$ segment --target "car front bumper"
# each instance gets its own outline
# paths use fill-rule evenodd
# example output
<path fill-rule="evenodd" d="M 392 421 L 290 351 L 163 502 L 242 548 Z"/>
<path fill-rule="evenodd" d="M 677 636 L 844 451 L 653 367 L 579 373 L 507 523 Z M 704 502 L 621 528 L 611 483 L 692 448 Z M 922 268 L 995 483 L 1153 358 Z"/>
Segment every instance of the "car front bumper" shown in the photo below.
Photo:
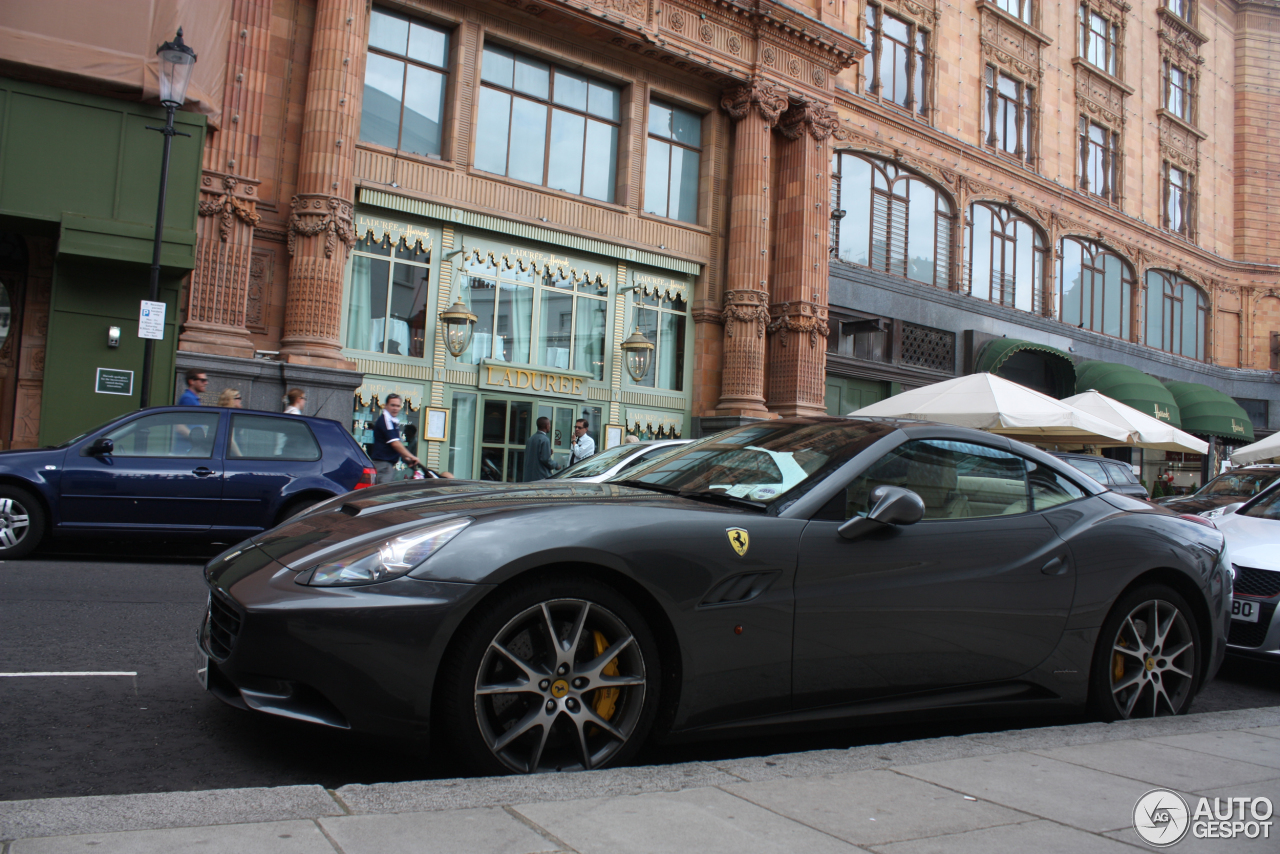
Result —
<path fill-rule="evenodd" d="M 208 655 L 206 681 L 209 692 L 233 706 L 334 727 L 426 739 L 434 680 L 450 637 L 466 614 L 492 587 L 488 585 L 426 581 L 406 577 L 361 587 L 317 588 L 295 584 L 296 573 L 271 560 L 252 573 L 209 573 L 210 601 L 197 636 L 197 657 Z"/>

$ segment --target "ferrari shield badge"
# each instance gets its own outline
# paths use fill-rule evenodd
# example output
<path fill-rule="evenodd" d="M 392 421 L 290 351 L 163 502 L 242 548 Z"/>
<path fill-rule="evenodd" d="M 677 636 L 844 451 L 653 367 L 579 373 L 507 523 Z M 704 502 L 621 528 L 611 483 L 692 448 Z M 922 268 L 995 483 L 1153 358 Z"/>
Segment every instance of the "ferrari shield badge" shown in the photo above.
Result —
<path fill-rule="evenodd" d="M 726 529 L 726 532 L 730 545 L 739 556 L 744 556 L 748 550 L 749 546 L 749 534 L 745 529 L 734 527 Z"/>

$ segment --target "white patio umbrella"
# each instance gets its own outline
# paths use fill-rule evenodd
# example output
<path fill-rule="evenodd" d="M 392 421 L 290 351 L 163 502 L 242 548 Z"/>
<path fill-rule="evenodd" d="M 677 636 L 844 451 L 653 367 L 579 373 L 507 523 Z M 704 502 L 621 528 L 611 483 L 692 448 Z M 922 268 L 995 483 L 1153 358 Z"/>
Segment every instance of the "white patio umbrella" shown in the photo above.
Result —
<path fill-rule="evenodd" d="M 1169 424 L 1093 390 L 1065 398 L 1062 402 L 1102 419 L 1129 432 L 1129 439 L 1124 444 L 1136 447 L 1202 454 L 1208 453 L 1209 444 Z"/>
<path fill-rule="evenodd" d="M 1093 444 L 1101 440 L 1124 443 L 1128 440 L 1129 431 L 1040 393 L 987 372 L 960 377 L 902 393 L 855 411 L 850 415 L 905 418 L 934 421 L 979 429 L 1032 442 L 1059 444 Z"/>
<path fill-rule="evenodd" d="M 1259 441 L 1235 450 L 1230 456 L 1231 462 L 1235 465 L 1245 465 L 1272 459 L 1280 457 L 1280 433 L 1276 433 Z"/>

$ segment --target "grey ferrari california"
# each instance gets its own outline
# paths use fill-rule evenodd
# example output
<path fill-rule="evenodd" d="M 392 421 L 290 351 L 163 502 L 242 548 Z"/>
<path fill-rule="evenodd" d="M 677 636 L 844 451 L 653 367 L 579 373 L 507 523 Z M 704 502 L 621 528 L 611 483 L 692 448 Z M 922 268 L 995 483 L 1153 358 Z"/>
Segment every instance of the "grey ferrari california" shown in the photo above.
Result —
<path fill-rule="evenodd" d="M 195 663 L 202 685 L 230 705 L 333 727 L 433 740 L 475 771 L 496 773 L 591 769 L 625 762 L 648 739 L 692 739 L 759 728 L 832 726 L 911 713 L 948 715 L 1002 707 L 1029 710 L 1088 705 L 1102 719 L 1182 714 L 1223 659 L 1232 590 L 1220 533 L 1210 524 L 1116 494 L 1070 466 L 1030 446 L 986 433 L 924 422 L 815 417 L 759 422 L 700 439 L 611 483 L 394 484 L 337 497 L 227 551 L 206 566 L 210 605 L 199 629 Z"/>

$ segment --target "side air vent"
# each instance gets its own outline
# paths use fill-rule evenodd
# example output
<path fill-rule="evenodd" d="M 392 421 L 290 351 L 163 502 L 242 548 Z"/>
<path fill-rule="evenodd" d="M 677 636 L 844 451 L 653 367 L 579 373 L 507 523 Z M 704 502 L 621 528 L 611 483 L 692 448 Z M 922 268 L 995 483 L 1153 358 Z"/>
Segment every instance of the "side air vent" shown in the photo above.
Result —
<path fill-rule="evenodd" d="M 764 592 L 776 579 L 781 574 L 780 571 L 768 571 L 741 574 L 725 579 L 712 588 L 697 607 L 711 607 L 743 603 L 752 600 Z"/>

